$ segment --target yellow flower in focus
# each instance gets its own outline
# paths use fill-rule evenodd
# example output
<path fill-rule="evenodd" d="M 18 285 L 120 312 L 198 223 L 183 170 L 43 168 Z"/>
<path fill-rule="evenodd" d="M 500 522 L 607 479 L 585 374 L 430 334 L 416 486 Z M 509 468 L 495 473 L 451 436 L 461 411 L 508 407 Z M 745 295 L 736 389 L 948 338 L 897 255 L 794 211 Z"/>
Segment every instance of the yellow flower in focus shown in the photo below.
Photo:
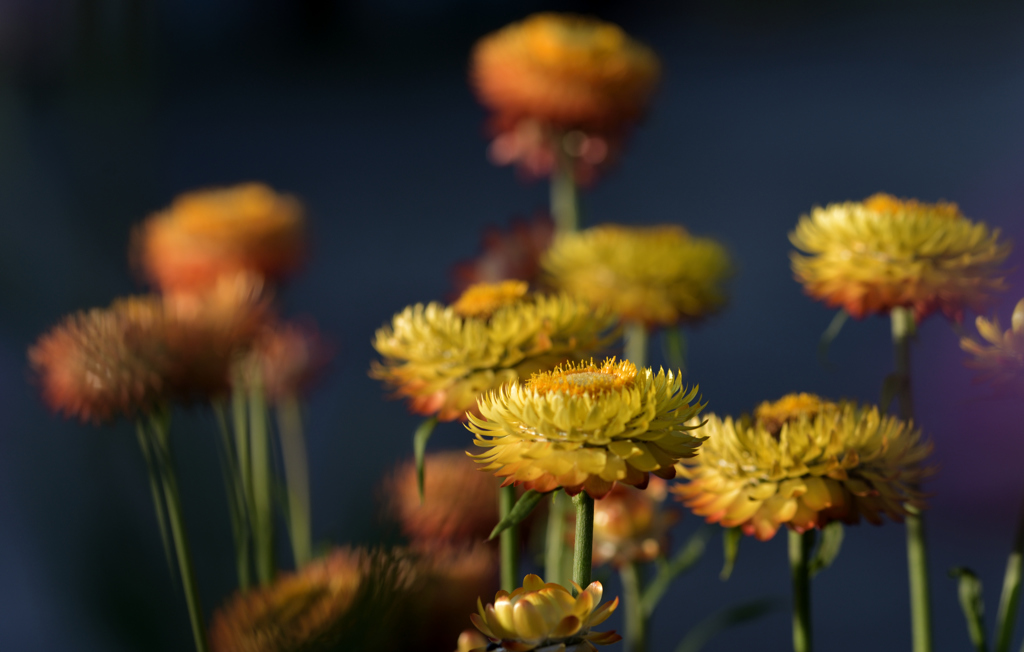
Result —
<path fill-rule="evenodd" d="M 840 307 L 858 319 L 873 313 L 887 314 L 895 307 L 912 308 L 918 321 L 936 310 L 957 321 L 961 320 L 964 309 L 981 310 L 989 301 L 993 292 L 1004 290 L 1004 271 L 999 268 L 1009 254 L 1011 246 L 999 238 L 1001 231 L 967 219 L 953 203 L 930 204 L 878 194 L 862 202 L 849 202 L 814 208 L 809 216 L 803 216 L 790 236 L 792 244 L 807 255 L 792 252 L 791 261 L 796 279 L 803 284 L 808 295 L 833 307 Z"/>
<path fill-rule="evenodd" d="M 554 286 L 587 300 L 591 305 L 606 307 L 626 321 L 642 322 L 650 327 L 665 326 L 698 319 L 720 308 L 726 299 L 723 283 L 731 274 L 731 264 L 725 249 L 713 239 L 692 237 L 683 227 L 675 225 L 640 227 L 602 225 L 579 232 L 558 234 L 542 263 Z"/>
<path fill-rule="evenodd" d="M 564 129 L 620 130 L 637 121 L 645 111 L 660 74 L 659 60 L 649 48 L 633 40 L 616 25 L 587 17 L 567 14 L 541 13 L 509 25 L 481 39 L 473 49 L 470 74 L 472 84 L 480 101 L 507 124 L 529 119 Z"/>
<path fill-rule="evenodd" d="M 980 316 L 976 320 L 976 326 L 979 333 L 989 346 L 967 337 L 961 338 L 960 345 L 963 350 L 971 354 L 974 358 L 967 362 L 968 366 L 981 370 L 980 380 L 1001 384 L 1024 380 L 1024 298 L 1016 304 L 1011 320 L 1011 328 L 1003 332 L 997 318 L 990 320 Z"/>
<path fill-rule="evenodd" d="M 880 414 L 878 408 L 822 401 L 818 412 L 803 412 L 785 421 L 775 433 L 763 422 L 710 415 L 701 432 L 708 437 L 698 458 L 683 461 L 676 469 L 687 482 L 673 487 L 673 492 L 696 514 L 725 527 L 741 527 L 744 533 L 762 540 L 771 539 L 782 524 L 800 533 L 838 520 L 851 525 L 863 518 L 874 524 L 881 524 L 883 514 L 900 523 L 908 505 L 924 508 L 923 495 L 917 487 L 932 470 L 921 464 L 933 449 L 908 422 Z"/>
<path fill-rule="evenodd" d="M 299 572 L 281 576 L 271 585 L 238 594 L 214 614 L 209 633 L 212 652 L 291 652 L 295 650 L 327 650 L 345 640 L 348 629 L 371 624 L 354 622 L 348 616 L 367 577 L 370 564 L 365 552 L 341 549 L 324 559 L 315 561 Z"/>
<path fill-rule="evenodd" d="M 607 563 L 617 567 L 629 563 L 652 561 L 668 551 L 668 532 L 677 519 L 677 513 L 665 509 L 664 502 L 667 495 L 667 482 L 654 476 L 645 490 L 639 490 L 625 485 L 617 484 L 608 495 L 594 503 L 594 533 L 593 562 L 595 566 Z"/>
<path fill-rule="evenodd" d="M 646 488 L 650 473 L 669 479 L 675 476 L 674 464 L 681 459 L 694 456 L 703 439 L 688 433 L 700 424 L 687 424 L 704 406 L 693 402 L 698 389 L 686 390 L 677 374 L 639 370 L 630 362 L 610 359 L 601 364 L 567 364 L 552 371 L 533 375 L 528 382 L 511 383 L 482 397 L 478 406 L 481 417 L 470 414 L 467 428 L 476 434 L 475 445 L 489 450 L 473 457 L 500 477 L 506 477 L 505 484 L 523 484 L 526 488 L 546 493 L 562 486 L 571 496 L 585 490 L 592 498 L 603 498 L 618 482 Z"/>
<path fill-rule="evenodd" d="M 601 582 L 592 582 L 585 590 L 574 584 L 579 593 L 575 599 L 566 588 L 554 583 L 545 583 L 538 575 L 526 575 L 522 586 L 512 592 L 498 591 L 494 603 L 485 605 L 478 599 L 478 613 L 471 615 L 472 622 L 494 645 L 487 648 L 476 648 L 480 652 L 486 649 L 495 652 L 529 652 L 543 648 L 571 652 L 589 652 L 595 650 L 594 644 L 609 644 L 622 640 L 614 631 L 602 633 L 592 632 L 591 628 L 603 623 L 618 606 L 618 599 L 600 606 L 603 590 Z"/>
<path fill-rule="evenodd" d="M 607 334 L 615 319 L 606 313 L 595 313 L 588 304 L 564 294 L 549 296 L 534 294 L 496 308 L 489 316 L 463 317 L 454 307 L 432 302 L 408 307 L 394 317 L 390 326 L 384 326 L 376 332 L 373 346 L 384 358 L 383 363 L 373 362 L 371 375 L 395 389 L 398 395 L 408 398 L 410 410 L 424 416 L 436 415 L 440 421 L 463 419 L 467 410 L 473 409 L 482 393 L 538 371 L 549 369 L 562 362 L 587 357 L 611 342 Z M 471 286 L 464 294 L 485 292 L 478 286 Z"/>
<path fill-rule="evenodd" d="M 243 272 L 256 273 L 270 280 L 284 276 L 300 264 L 304 247 L 304 221 L 301 204 L 293 197 L 279 194 L 263 184 L 249 183 L 226 188 L 190 192 L 177 197 L 169 208 L 150 217 L 133 233 L 132 256 L 150 282 L 163 291 L 195 290 L 212 285 L 222 275 Z"/>

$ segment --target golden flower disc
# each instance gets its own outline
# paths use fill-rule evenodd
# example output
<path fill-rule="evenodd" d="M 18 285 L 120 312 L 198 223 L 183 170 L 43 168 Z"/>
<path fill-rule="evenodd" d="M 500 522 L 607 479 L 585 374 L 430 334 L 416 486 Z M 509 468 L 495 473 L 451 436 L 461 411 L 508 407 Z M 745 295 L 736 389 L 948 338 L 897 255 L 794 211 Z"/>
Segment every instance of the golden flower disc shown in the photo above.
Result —
<path fill-rule="evenodd" d="M 990 320 L 980 316 L 976 320 L 976 326 L 979 333 L 989 345 L 964 336 L 960 342 L 961 348 L 972 355 L 972 359 L 968 360 L 967 365 L 980 370 L 979 381 L 989 381 L 999 385 L 1024 382 L 1024 298 L 1016 304 L 1012 317 L 1010 330 L 1002 331 L 998 319 L 994 317 Z"/>
<path fill-rule="evenodd" d="M 515 303 L 524 298 L 528 291 L 528 283 L 517 280 L 507 280 L 497 283 L 481 283 L 473 285 L 466 289 L 452 306 L 456 313 L 464 317 L 476 317 L 485 318 L 489 317 L 498 309 Z"/>
<path fill-rule="evenodd" d="M 675 225 L 640 227 L 602 225 L 578 232 L 558 234 L 542 262 L 554 286 L 587 300 L 593 305 L 607 308 L 624 320 L 641 322 L 650 326 L 665 326 L 698 319 L 720 308 L 726 300 L 723 284 L 732 274 L 730 260 L 724 248 L 713 239 L 692 237 L 683 227 Z"/>
<path fill-rule="evenodd" d="M 535 375 L 527 383 L 511 383 L 482 397 L 478 405 L 479 417 L 471 413 L 466 427 L 476 434 L 475 444 L 487 451 L 473 457 L 509 484 L 522 484 L 525 488 L 545 492 L 561 487 L 571 495 L 584 491 L 596 499 L 606 495 L 617 481 L 645 488 L 651 473 L 668 479 L 675 476 L 674 464 L 682 458 L 694 456 L 703 438 L 688 434 L 700 424 L 687 424 L 704 406 L 694 402 L 698 389 L 685 390 L 677 374 L 639 370 L 629 361 L 616 362 L 612 357 L 601 365 L 568 363 L 550 372 Z"/>
<path fill-rule="evenodd" d="M 479 100 L 508 123 L 525 118 L 567 129 L 620 130 L 639 119 L 645 111 L 660 74 L 659 60 L 650 49 L 628 37 L 618 26 L 587 17 L 567 14 L 541 13 L 509 25 L 481 39 L 474 48 L 471 59 L 470 78 Z"/>
<path fill-rule="evenodd" d="M 391 325 L 377 330 L 373 346 L 384 358 L 383 363 L 374 363 L 370 374 L 395 389 L 398 395 L 409 399 L 409 408 L 417 414 L 435 415 L 442 421 L 464 419 L 467 410 L 473 409 L 482 393 L 538 371 L 549 369 L 564 361 L 591 355 L 610 343 L 609 331 L 615 318 L 604 312 L 595 313 L 587 303 L 564 294 L 548 296 L 536 294 L 498 308 L 488 318 L 464 317 L 452 307 L 436 303 L 411 305 L 393 318 Z"/>
<path fill-rule="evenodd" d="M 931 204 L 879 194 L 860 202 L 849 202 L 814 208 L 809 216 L 803 216 L 790 236 L 791 243 L 806 255 L 792 252 L 791 261 L 796 279 L 803 284 L 807 294 L 833 307 L 840 307 L 858 319 L 873 313 L 887 314 L 895 307 L 913 308 L 918 321 L 937 310 L 955 320 L 961 320 L 964 309 L 981 310 L 991 301 L 991 293 L 1005 289 L 1004 272 L 1001 268 L 1011 249 L 1008 243 L 1000 240 L 1000 231 L 965 218 L 954 203 Z"/>
<path fill-rule="evenodd" d="M 493 646 L 476 648 L 473 652 L 529 652 L 540 649 L 584 651 L 594 650 L 593 644 L 610 644 L 622 639 L 614 632 L 594 633 L 591 628 L 603 623 L 618 606 L 618 598 L 602 605 L 603 588 L 600 582 L 592 582 L 585 590 L 574 584 L 578 594 L 575 598 L 566 588 L 554 583 L 545 583 L 538 575 L 526 575 L 522 586 L 512 592 L 498 591 L 494 602 L 485 605 L 478 599 L 478 612 L 471 615 L 472 623 L 492 642 Z"/>
<path fill-rule="evenodd" d="M 249 183 L 231 187 L 187 193 L 177 197 L 169 208 L 152 216 L 141 225 L 133 235 L 133 258 L 154 285 L 164 291 L 193 290 L 212 285 L 219 276 L 243 271 L 255 273 L 273 280 L 292 271 L 300 263 L 305 245 L 303 209 L 294 197 L 279 194 L 263 184 Z"/>
<path fill-rule="evenodd" d="M 676 469 L 687 482 L 673 487 L 673 492 L 696 514 L 725 527 L 741 527 L 744 533 L 765 541 L 773 537 L 782 524 L 799 533 L 837 520 L 851 525 L 863 518 L 874 524 L 881 524 L 883 514 L 900 523 L 910 506 L 924 508 L 924 500 L 918 486 L 932 470 L 922 465 L 932 448 L 908 422 L 880 414 L 876 407 L 823 401 L 817 413 L 803 413 L 784 422 L 776 433 L 769 430 L 763 422 L 710 415 L 701 432 L 708 437 L 698 458 L 683 461 Z"/>
<path fill-rule="evenodd" d="M 766 428 L 769 432 L 776 433 L 780 431 L 784 423 L 796 420 L 803 416 L 812 417 L 816 416 L 824 407 L 833 405 L 833 403 L 825 401 L 816 395 L 805 393 L 791 393 L 774 402 L 767 401 L 763 402 L 755 409 L 754 418 Z"/>

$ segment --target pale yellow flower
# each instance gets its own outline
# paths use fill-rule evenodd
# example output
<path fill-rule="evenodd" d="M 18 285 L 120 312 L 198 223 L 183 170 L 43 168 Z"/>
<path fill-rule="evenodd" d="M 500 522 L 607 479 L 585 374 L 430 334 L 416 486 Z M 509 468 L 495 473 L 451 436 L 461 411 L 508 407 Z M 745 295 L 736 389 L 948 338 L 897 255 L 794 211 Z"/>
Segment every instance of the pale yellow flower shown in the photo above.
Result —
<path fill-rule="evenodd" d="M 980 380 L 990 381 L 996 384 L 1003 384 L 1021 381 L 1024 377 L 1024 298 L 1016 304 L 1011 320 L 1011 328 L 1005 331 L 1001 329 L 998 319 L 994 317 L 990 320 L 980 316 L 976 320 L 976 326 L 979 333 L 988 345 L 968 337 L 961 338 L 960 347 L 973 356 L 966 364 L 971 367 L 981 370 Z"/>

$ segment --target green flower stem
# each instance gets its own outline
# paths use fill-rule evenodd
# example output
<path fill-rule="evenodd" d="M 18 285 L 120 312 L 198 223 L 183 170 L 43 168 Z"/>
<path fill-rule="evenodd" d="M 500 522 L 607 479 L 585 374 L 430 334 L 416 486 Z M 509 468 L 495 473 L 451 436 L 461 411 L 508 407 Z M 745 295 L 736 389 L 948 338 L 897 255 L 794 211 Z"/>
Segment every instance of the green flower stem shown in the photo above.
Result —
<path fill-rule="evenodd" d="M 159 469 L 154 458 L 154 452 L 150 450 L 149 437 L 146 431 L 144 422 L 140 419 L 136 424 L 138 441 L 146 463 L 151 494 L 166 559 L 173 581 L 173 577 L 175 573 L 174 564 L 171 554 L 170 540 L 168 535 L 166 510 L 162 493 L 162 486 Z"/>
<path fill-rule="evenodd" d="M 566 532 L 567 513 L 570 507 L 567 494 L 559 488 L 552 493 L 552 501 L 549 508 L 545 544 L 545 581 L 568 587 L 570 582 L 566 572 L 567 549 Z"/>
<path fill-rule="evenodd" d="M 593 542 L 594 512 L 594 501 L 584 490 L 572 498 L 576 511 L 575 538 L 573 565 L 573 579 L 581 588 L 586 589 L 591 582 Z"/>
<path fill-rule="evenodd" d="M 237 454 L 228 426 L 225 408 L 222 402 L 214 401 L 212 405 L 221 435 L 222 455 L 223 461 L 222 468 L 235 548 L 236 568 L 240 590 L 247 590 L 251 584 L 250 529 L 248 525 L 247 500 L 239 475 Z"/>
<path fill-rule="evenodd" d="M 625 324 L 624 331 L 624 357 L 631 362 L 639 369 L 646 367 L 648 333 L 645 325 L 640 322 L 630 321 Z"/>
<path fill-rule="evenodd" d="M 500 535 L 500 558 L 501 566 L 500 573 L 501 589 L 510 592 L 519 586 L 519 525 L 513 525 L 502 531 Z M 504 519 L 510 512 L 516 501 L 516 491 L 513 485 L 499 488 L 499 519 Z"/>
<path fill-rule="evenodd" d="M 631 561 L 620 566 L 619 573 L 623 588 L 624 608 L 624 647 L 626 652 L 647 652 L 647 621 L 641 600 L 643 594 L 641 577 L 636 563 Z"/>
<path fill-rule="evenodd" d="M 932 652 L 932 636 L 927 551 L 924 517 L 917 508 L 907 505 L 906 530 L 913 645 L 912 652 Z M 910 341 L 917 331 L 913 311 L 898 306 L 891 311 L 891 323 L 894 348 L 894 374 L 897 396 L 899 400 L 899 416 L 905 420 L 912 420 L 914 415 L 911 390 L 910 361 Z"/>
<path fill-rule="evenodd" d="M 1008 557 L 1001 596 L 998 610 L 995 652 L 1008 652 L 1011 646 L 1014 627 L 1019 605 L 1021 587 L 1022 559 L 1024 555 L 1024 505 L 1022 505 L 1018 520 L 1013 549 Z"/>
<path fill-rule="evenodd" d="M 565 149 L 564 142 L 564 134 L 555 135 L 556 145 L 555 149 L 556 157 L 555 165 L 551 175 L 550 196 L 550 209 L 558 232 L 573 232 L 579 229 L 578 193 L 575 180 L 573 159 Z"/>
<path fill-rule="evenodd" d="M 811 601 L 810 596 L 810 560 L 815 538 L 815 530 L 811 529 L 802 534 L 792 530 L 788 530 L 789 542 L 789 556 L 793 593 L 793 604 L 792 619 L 794 652 L 810 652 L 812 647 Z"/>
<path fill-rule="evenodd" d="M 234 431 L 236 460 L 247 514 L 249 514 L 250 537 L 252 524 L 251 520 L 253 512 L 252 471 L 249 449 L 248 416 L 248 404 L 243 380 L 240 373 L 236 373 L 233 382 L 232 403 L 232 420 Z"/>
<path fill-rule="evenodd" d="M 261 585 L 269 585 L 273 580 L 275 569 L 273 542 L 272 493 L 272 476 L 270 443 L 267 422 L 267 408 L 262 386 L 254 385 L 249 390 L 249 415 L 252 474 L 253 535 L 257 576 Z"/>
<path fill-rule="evenodd" d="M 207 645 L 205 627 L 193 562 L 188 540 L 177 481 L 170 449 L 169 434 L 169 412 L 165 411 L 151 419 L 151 446 L 159 470 L 167 514 L 190 619 L 197 652 L 207 652 Z"/>
<path fill-rule="evenodd" d="M 310 496 L 308 459 L 302 421 L 301 407 L 297 396 L 288 396 L 279 402 L 276 409 L 287 493 L 288 507 L 288 526 L 296 569 L 307 565 L 312 557 Z"/>

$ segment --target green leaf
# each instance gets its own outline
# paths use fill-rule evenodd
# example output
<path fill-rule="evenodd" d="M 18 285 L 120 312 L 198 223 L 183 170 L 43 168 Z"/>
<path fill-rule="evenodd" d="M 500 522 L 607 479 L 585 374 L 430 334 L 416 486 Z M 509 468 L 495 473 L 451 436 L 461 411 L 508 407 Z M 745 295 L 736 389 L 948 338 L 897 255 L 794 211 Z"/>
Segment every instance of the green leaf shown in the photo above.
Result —
<path fill-rule="evenodd" d="M 424 462 L 426 445 L 438 421 L 437 417 L 430 417 L 422 422 L 415 432 L 413 441 L 415 462 L 416 466 L 418 491 L 421 503 L 424 501 Z"/>
<path fill-rule="evenodd" d="M 724 562 L 723 567 L 720 573 L 720 579 L 724 581 L 728 580 L 733 570 L 738 553 L 739 545 L 743 535 L 741 528 L 735 527 L 723 530 L 723 542 Z"/>
<path fill-rule="evenodd" d="M 519 498 L 506 517 L 499 522 L 492 531 L 488 540 L 492 540 L 496 537 L 503 531 L 508 528 L 518 524 L 526 519 L 547 493 L 542 493 L 532 490 L 528 490 Z"/>
<path fill-rule="evenodd" d="M 722 610 L 703 620 L 690 630 L 676 648 L 675 652 L 699 652 L 703 646 L 720 633 L 730 628 L 759 618 L 783 606 L 783 602 L 774 598 L 764 598 Z"/>
<path fill-rule="evenodd" d="M 829 325 L 821 336 L 818 346 L 818 357 L 819 361 L 822 366 L 828 366 L 828 351 L 832 343 L 839 334 L 844 325 L 849 318 L 849 314 L 844 310 L 839 310 L 835 315 Z"/>
<path fill-rule="evenodd" d="M 684 331 L 680 328 L 668 328 L 663 331 L 663 339 L 664 353 L 669 365 L 673 370 L 677 370 L 682 374 L 686 374 L 686 361 L 687 343 Z"/>
<path fill-rule="evenodd" d="M 966 619 L 970 638 L 977 652 L 985 652 L 987 648 L 983 619 L 984 611 L 982 588 L 981 582 L 972 570 L 962 567 L 957 567 L 948 571 L 951 577 L 958 579 L 958 589 L 960 605 Z"/>
<path fill-rule="evenodd" d="M 844 536 L 844 528 L 842 522 L 834 521 L 822 528 L 820 540 L 816 553 L 810 564 L 809 571 L 812 578 L 819 572 L 830 566 L 838 555 L 840 551 Z"/>

